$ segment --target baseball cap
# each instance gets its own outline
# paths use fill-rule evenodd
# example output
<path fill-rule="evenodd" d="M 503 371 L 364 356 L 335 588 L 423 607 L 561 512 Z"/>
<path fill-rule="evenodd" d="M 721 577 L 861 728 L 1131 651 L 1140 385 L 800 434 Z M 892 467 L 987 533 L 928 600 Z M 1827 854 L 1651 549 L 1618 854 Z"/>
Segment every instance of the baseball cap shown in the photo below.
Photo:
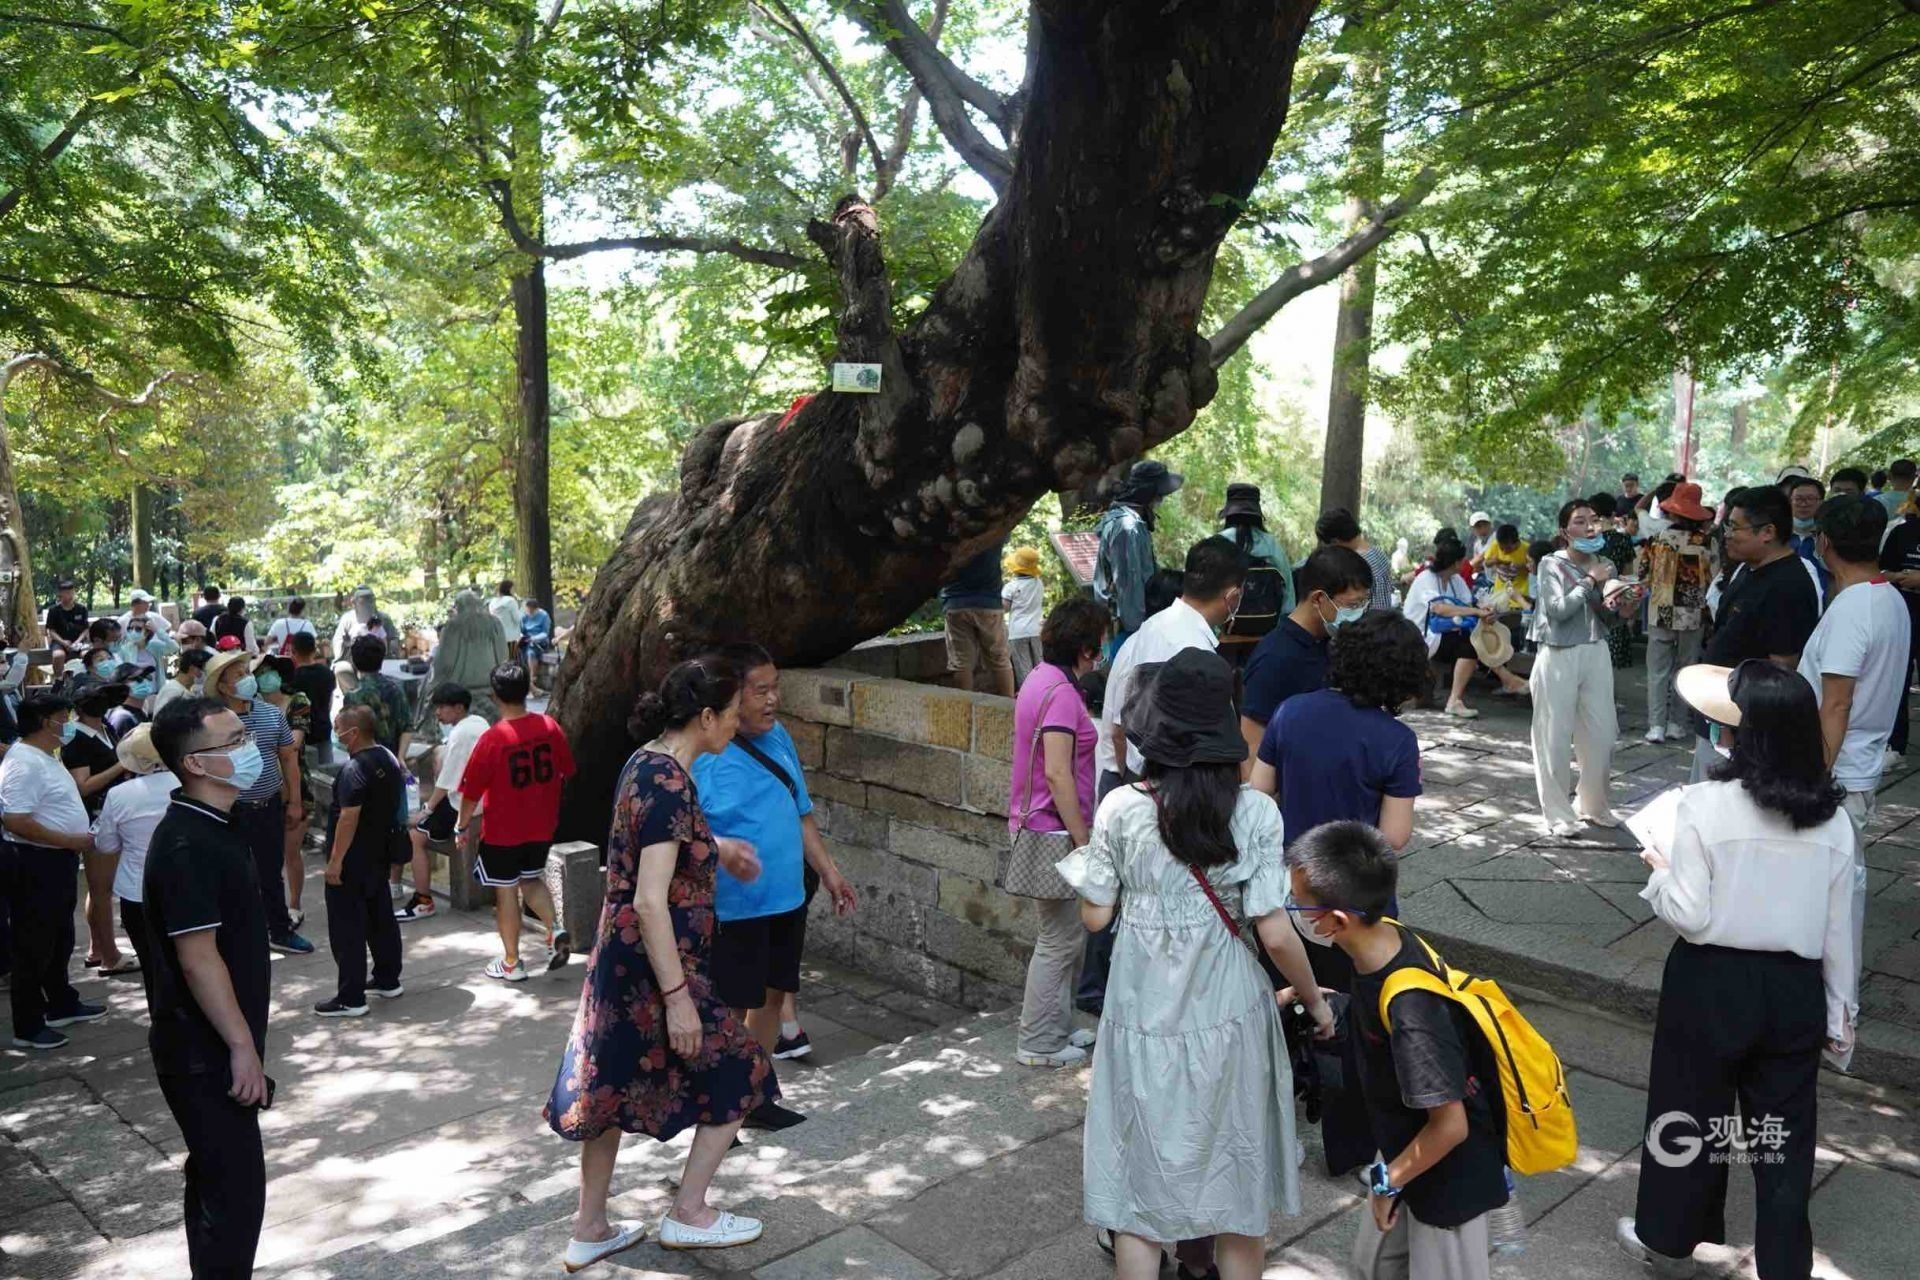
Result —
<path fill-rule="evenodd" d="M 136 588 L 131 593 L 129 598 L 132 603 L 151 603 L 154 598 L 150 593 L 145 590 L 140 588 Z"/>
<path fill-rule="evenodd" d="M 1484 522 L 1491 523 L 1491 517 L 1486 511 L 1475 511 L 1470 515 L 1468 523 L 1470 527 Z"/>

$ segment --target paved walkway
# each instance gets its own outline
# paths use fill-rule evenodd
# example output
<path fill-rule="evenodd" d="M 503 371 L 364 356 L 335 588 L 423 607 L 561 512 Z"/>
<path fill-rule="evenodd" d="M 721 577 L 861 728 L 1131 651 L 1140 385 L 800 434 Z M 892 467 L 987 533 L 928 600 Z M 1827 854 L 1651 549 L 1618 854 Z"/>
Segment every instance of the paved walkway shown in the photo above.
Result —
<path fill-rule="evenodd" d="M 1638 896 L 1648 876 L 1630 834 L 1593 828 L 1578 838 L 1552 837 L 1539 815 L 1529 743 L 1530 704 L 1475 693 L 1480 719 L 1462 723 L 1435 712 L 1410 712 L 1405 719 L 1420 733 L 1425 793 L 1417 803 L 1414 839 L 1402 861 L 1402 915 L 1437 939 L 1445 939 L 1454 962 L 1530 983 L 1562 996 L 1649 1018 L 1656 1004 L 1662 964 L 1675 935 Z M 1920 1090 L 1920 779 L 1904 763 L 1884 778 L 1870 835 L 1862 1025 L 1855 1075 Z M 1624 816 L 1689 776 L 1692 742 L 1661 746 L 1646 744 L 1644 665 L 1618 673 L 1617 692 L 1621 737 L 1612 762 L 1614 811 Z"/>

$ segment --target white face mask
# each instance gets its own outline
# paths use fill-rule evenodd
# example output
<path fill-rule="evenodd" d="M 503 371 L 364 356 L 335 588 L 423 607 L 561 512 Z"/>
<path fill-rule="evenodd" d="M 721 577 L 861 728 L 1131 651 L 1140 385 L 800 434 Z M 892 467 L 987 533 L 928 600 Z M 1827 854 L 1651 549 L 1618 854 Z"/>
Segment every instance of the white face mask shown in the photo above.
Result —
<path fill-rule="evenodd" d="M 1297 905 L 1289 892 L 1286 898 L 1287 913 L 1296 931 L 1308 942 L 1324 947 L 1331 947 L 1335 945 L 1333 939 L 1319 935 L 1311 928 L 1311 924 L 1307 917 L 1299 911 L 1291 909 Z"/>

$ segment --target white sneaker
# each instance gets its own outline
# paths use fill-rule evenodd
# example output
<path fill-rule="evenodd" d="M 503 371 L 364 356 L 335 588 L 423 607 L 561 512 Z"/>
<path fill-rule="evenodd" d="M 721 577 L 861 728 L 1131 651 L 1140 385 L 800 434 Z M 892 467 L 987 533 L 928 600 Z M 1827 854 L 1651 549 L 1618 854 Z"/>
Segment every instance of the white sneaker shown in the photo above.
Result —
<path fill-rule="evenodd" d="M 712 1226 L 701 1228 L 682 1224 L 668 1215 L 661 1220 L 658 1242 L 662 1248 L 670 1250 L 720 1249 L 747 1244 L 759 1239 L 763 1232 L 763 1225 L 759 1220 L 722 1211 Z"/>
<path fill-rule="evenodd" d="M 1667 739 L 1667 732 L 1663 726 L 1650 726 L 1644 736 L 1644 741 L 1650 744 L 1663 744 Z"/>
<path fill-rule="evenodd" d="M 1690 744 L 1693 735 L 1687 727 L 1670 722 L 1665 727 L 1665 735 L 1670 742 Z"/>
<path fill-rule="evenodd" d="M 1069 1043 L 1061 1049 L 1052 1053 L 1040 1054 L 1020 1052 L 1016 1054 L 1017 1061 L 1023 1066 L 1046 1068 L 1061 1068 L 1075 1066 L 1086 1063 L 1090 1056 L 1086 1048 Z"/>
<path fill-rule="evenodd" d="M 563 1263 L 566 1272 L 572 1273 L 633 1247 L 644 1240 L 648 1229 L 645 1224 L 619 1224 L 613 1237 L 600 1241 L 569 1240 Z"/>
<path fill-rule="evenodd" d="M 1587 816 L 1585 821 L 1599 827 L 1609 829 L 1618 829 L 1622 824 L 1620 818 L 1611 812 L 1598 816 Z"/>
<path fill-rule="evenodd" d="M 1479 713 L 1476 709 L 1472 708 L 1461 702 L 1450 702 L 1445 709 L 1445 714 L 1451 718 L 1466 720 L 1476 719 Z"/>
<path fill-rule="evenodd" d="M 1562 837 L 1571 837 L 1583 834 L 1585 829 L 1582 823 L 1561 821 L 1549 823 L 1549 831 L 1553 836 Z"/>
<path fill-rule="evenodd" d="M 389 882 L 390 900 L 396 902 L 402 901 L 409 897 L 408 891 L 399 882 Z"/>
<path fill-rule="evenodd" d="M 1905 764 L 1905 756 L 1888 748 L 1883 755 L 1882 764 L 1882 772 L 1888 772 Z"/>
<path fill-rule="evenodd" d="M 1068 1046 L 1090 1050 L 1096 1043 L 1096 1031 L 1087 1029 L 1073 1030 L 1068 1039 Z"/>
<path fill-rule="evenodd" d="M 1638 1236 L 1635 1220 L 1630 1217 L 1621 1217 L 1616 1222 L 1616 1242 L 1624 1253 L 1649 1267 L 1653 1275 L 1664 1280 L 1677 1280 L 1695 1275 L 1699 1267 L 1693 1258 L 1674 1258 L 1657 1253 L 1644 1244 Z"/>
<path fill-rule="evenodd" d="M 510 966 L 501 958 L 496 958 L 487 965 L 484 971 L 486 977 L 509 982 L 527 982 L 529 975 L 524 959 Z"/>

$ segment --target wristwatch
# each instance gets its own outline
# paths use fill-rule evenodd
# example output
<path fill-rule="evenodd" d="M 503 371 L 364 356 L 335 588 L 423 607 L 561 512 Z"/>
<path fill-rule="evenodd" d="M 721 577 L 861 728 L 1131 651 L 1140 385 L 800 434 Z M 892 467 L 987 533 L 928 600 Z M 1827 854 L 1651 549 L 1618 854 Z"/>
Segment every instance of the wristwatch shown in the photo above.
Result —
<path fill-rule="evenodd" d="M 1389 1170 L 1385 1162 L 1377 1161 L 1368 1169 L 1370 1194 L 1392 1198 L 1398 1197 L 1403 1189 L 1392 1185 L 1389 1179 Z"/>

